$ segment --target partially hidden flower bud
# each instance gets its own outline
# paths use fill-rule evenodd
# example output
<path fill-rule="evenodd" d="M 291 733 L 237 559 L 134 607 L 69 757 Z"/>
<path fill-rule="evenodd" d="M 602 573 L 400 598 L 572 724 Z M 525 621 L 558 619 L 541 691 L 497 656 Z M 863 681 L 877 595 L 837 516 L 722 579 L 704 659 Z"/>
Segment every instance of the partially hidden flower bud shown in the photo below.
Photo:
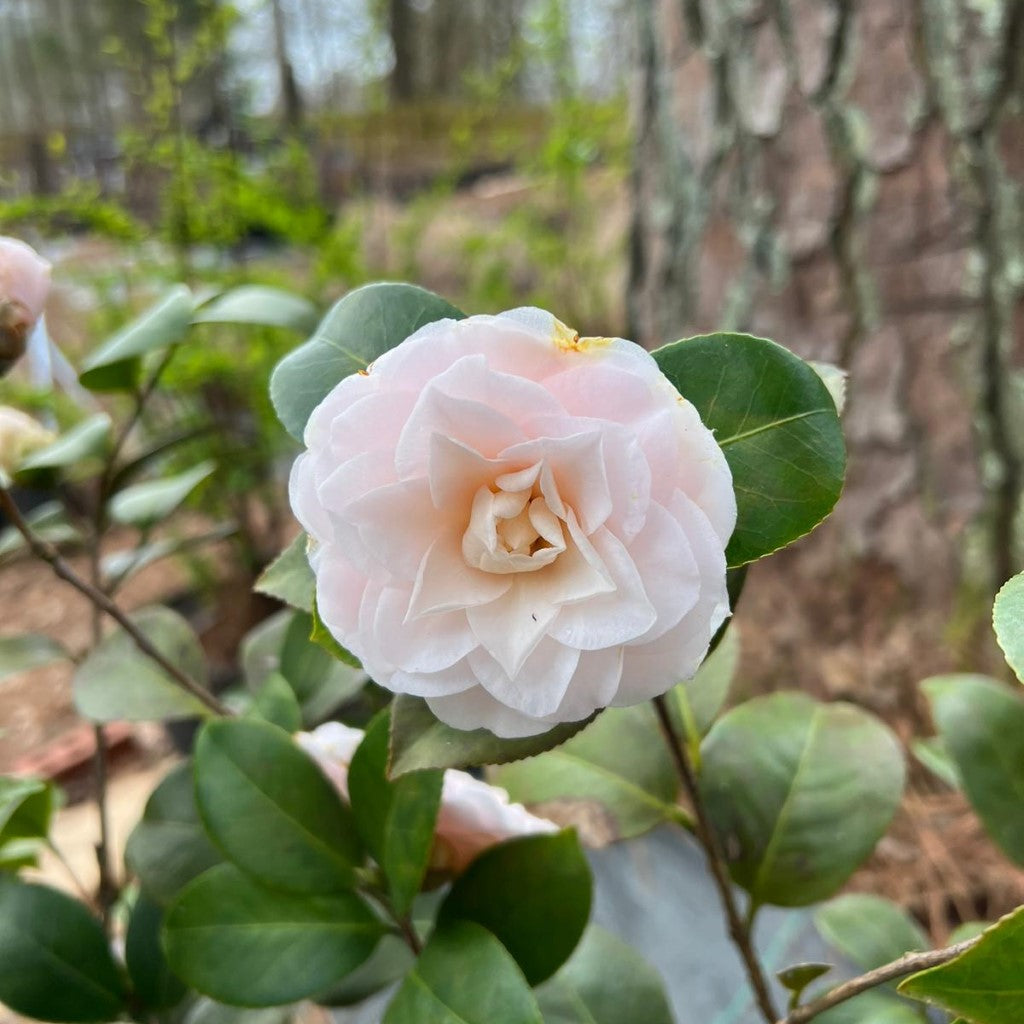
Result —
<path fill-rule="evenodd" d="M 41 425 L 34 419 L 19 410 L 0 405 L 0 471 L 12 474 L 26 457 L 33 452 L 53 442 L 57 436 Z"/>
<path fill-rule="evenodd" d="M 25 243 L 15 238 L 0 236 L 0 377 L 24 354 L 29 334 L 42 313 L 50 287 L 50 264 Z"/>
<path fill-rule="evenodd" d="M 504 790 L 476 779 L 464 772 L 450 769 L 444 772 L 442 795 L 429 867 L 432 872 L 445 876 L 461 873 L 476 856 L 491 846 L 516 836 L 557 831 L 558 825 L 532 814 L 521 804 L 512 803 Z M 296 740 L 305 751 L 314 758 L 345 799 L 349 800 L 348 777 L 350 763 L 363 737 L 363 732 L 336 722 L 328 722 L 310 732 L 297 734 Z"/>

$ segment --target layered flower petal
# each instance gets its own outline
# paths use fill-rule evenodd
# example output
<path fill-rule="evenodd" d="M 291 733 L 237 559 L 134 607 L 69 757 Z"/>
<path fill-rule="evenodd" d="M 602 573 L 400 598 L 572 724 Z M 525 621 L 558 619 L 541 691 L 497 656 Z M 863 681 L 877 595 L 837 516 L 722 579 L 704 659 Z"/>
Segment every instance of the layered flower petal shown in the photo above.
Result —
<path fill-rule="evenodd" d="M 385 688 L 426 698 L 435 715 L 455 728 L 486 728 L 503 737 L 526 736 L 587 717 L 603 706 L 636 702 L 660 693 L 695 671 L 728 610 L 724 550 L 735 521 L 736 505 L 728 465 L 714 437 L 645 351 L 621 339 L 583 339 L 543 310 L 518 310 L 428 325 L 375 362 L 363 375 L 343 381 L 314 412 L 290 483 L 293 509 L 312 538 L 311 555 L 321 613 L 329 629 Z"/>

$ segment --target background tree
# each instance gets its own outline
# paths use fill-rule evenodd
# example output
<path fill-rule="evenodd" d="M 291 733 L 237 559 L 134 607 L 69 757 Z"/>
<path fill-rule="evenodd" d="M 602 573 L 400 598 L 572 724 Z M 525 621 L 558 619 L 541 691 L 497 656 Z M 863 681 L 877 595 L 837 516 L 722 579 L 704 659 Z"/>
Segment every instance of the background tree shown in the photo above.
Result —
<path fill-rule="evenodd" d="M 741 329 L 779 339 L 805 357 L 836 361 L 851 372 L 846 425 L 852 454 L 846 494 L 828 528 L 765 568 L 754 594 L 759 622 L 791 622 L 794 637 L 816 638 L 822 656 L 799 659 L 832 692 L 863 697 L 870 681 L 877 701 L 910 692 L 891 683 L 949 666 L 986 616 L 982 598 L 1019 568 L 1018 528 L 1022 468 L 1021 395 L 1024 174 L 1024 3 L 998 0 L 983 6 L 962 0 L 715 0 L 640 0 L 630 311 L 634 335 L 648 343 L 718 329 Z M 778 659 L 750 667 L 765 680 L 793 679 L 787 643 L 779 634 Z"/>

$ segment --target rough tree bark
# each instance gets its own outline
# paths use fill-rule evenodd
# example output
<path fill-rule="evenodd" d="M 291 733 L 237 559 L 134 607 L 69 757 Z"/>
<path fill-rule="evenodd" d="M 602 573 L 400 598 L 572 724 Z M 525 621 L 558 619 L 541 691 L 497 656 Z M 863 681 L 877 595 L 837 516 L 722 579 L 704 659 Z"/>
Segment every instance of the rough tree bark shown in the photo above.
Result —
<path fill-rule="evenodd" d="M 775 338 L 801 355 L 840 363 L 850 374 L 846 427 L 851 456 L 847 490 L 832 520 L 795 549 L 755 569 L 739 617 L 771 630 L 747 664 L 757 686 L 803 684 L 878 704 L 913 700 L 911 684 L 929 672 L 984 661 L 988 601 L 995 586 L 1020 567 L 1019 525 L 1024 429 L 1024 0 L 638 0 L 639 67 L 630 307 L 634 336 L 650 344 L 716 329 L 738 329 Z"/>

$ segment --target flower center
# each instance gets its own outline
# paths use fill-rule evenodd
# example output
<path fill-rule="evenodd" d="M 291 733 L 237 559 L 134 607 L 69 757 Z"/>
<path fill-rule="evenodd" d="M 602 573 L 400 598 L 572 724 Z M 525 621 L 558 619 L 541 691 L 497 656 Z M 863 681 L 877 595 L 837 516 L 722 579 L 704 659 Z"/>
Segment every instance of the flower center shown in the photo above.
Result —
<path fill-rule="evenodd" d="M 540 483 L 542 466 L 538 465 L 527 470 L 498 476 L 493 485 L 482 485 L 475 494 L 468 526 L 462 540 L 463 554 L 468 564 L 485 571 L 496 573 L 531 572 L 552 563 L 566 548 L 562 522 L 552 505 L 560 512 L 565 512 L 550 480 Z"/>

